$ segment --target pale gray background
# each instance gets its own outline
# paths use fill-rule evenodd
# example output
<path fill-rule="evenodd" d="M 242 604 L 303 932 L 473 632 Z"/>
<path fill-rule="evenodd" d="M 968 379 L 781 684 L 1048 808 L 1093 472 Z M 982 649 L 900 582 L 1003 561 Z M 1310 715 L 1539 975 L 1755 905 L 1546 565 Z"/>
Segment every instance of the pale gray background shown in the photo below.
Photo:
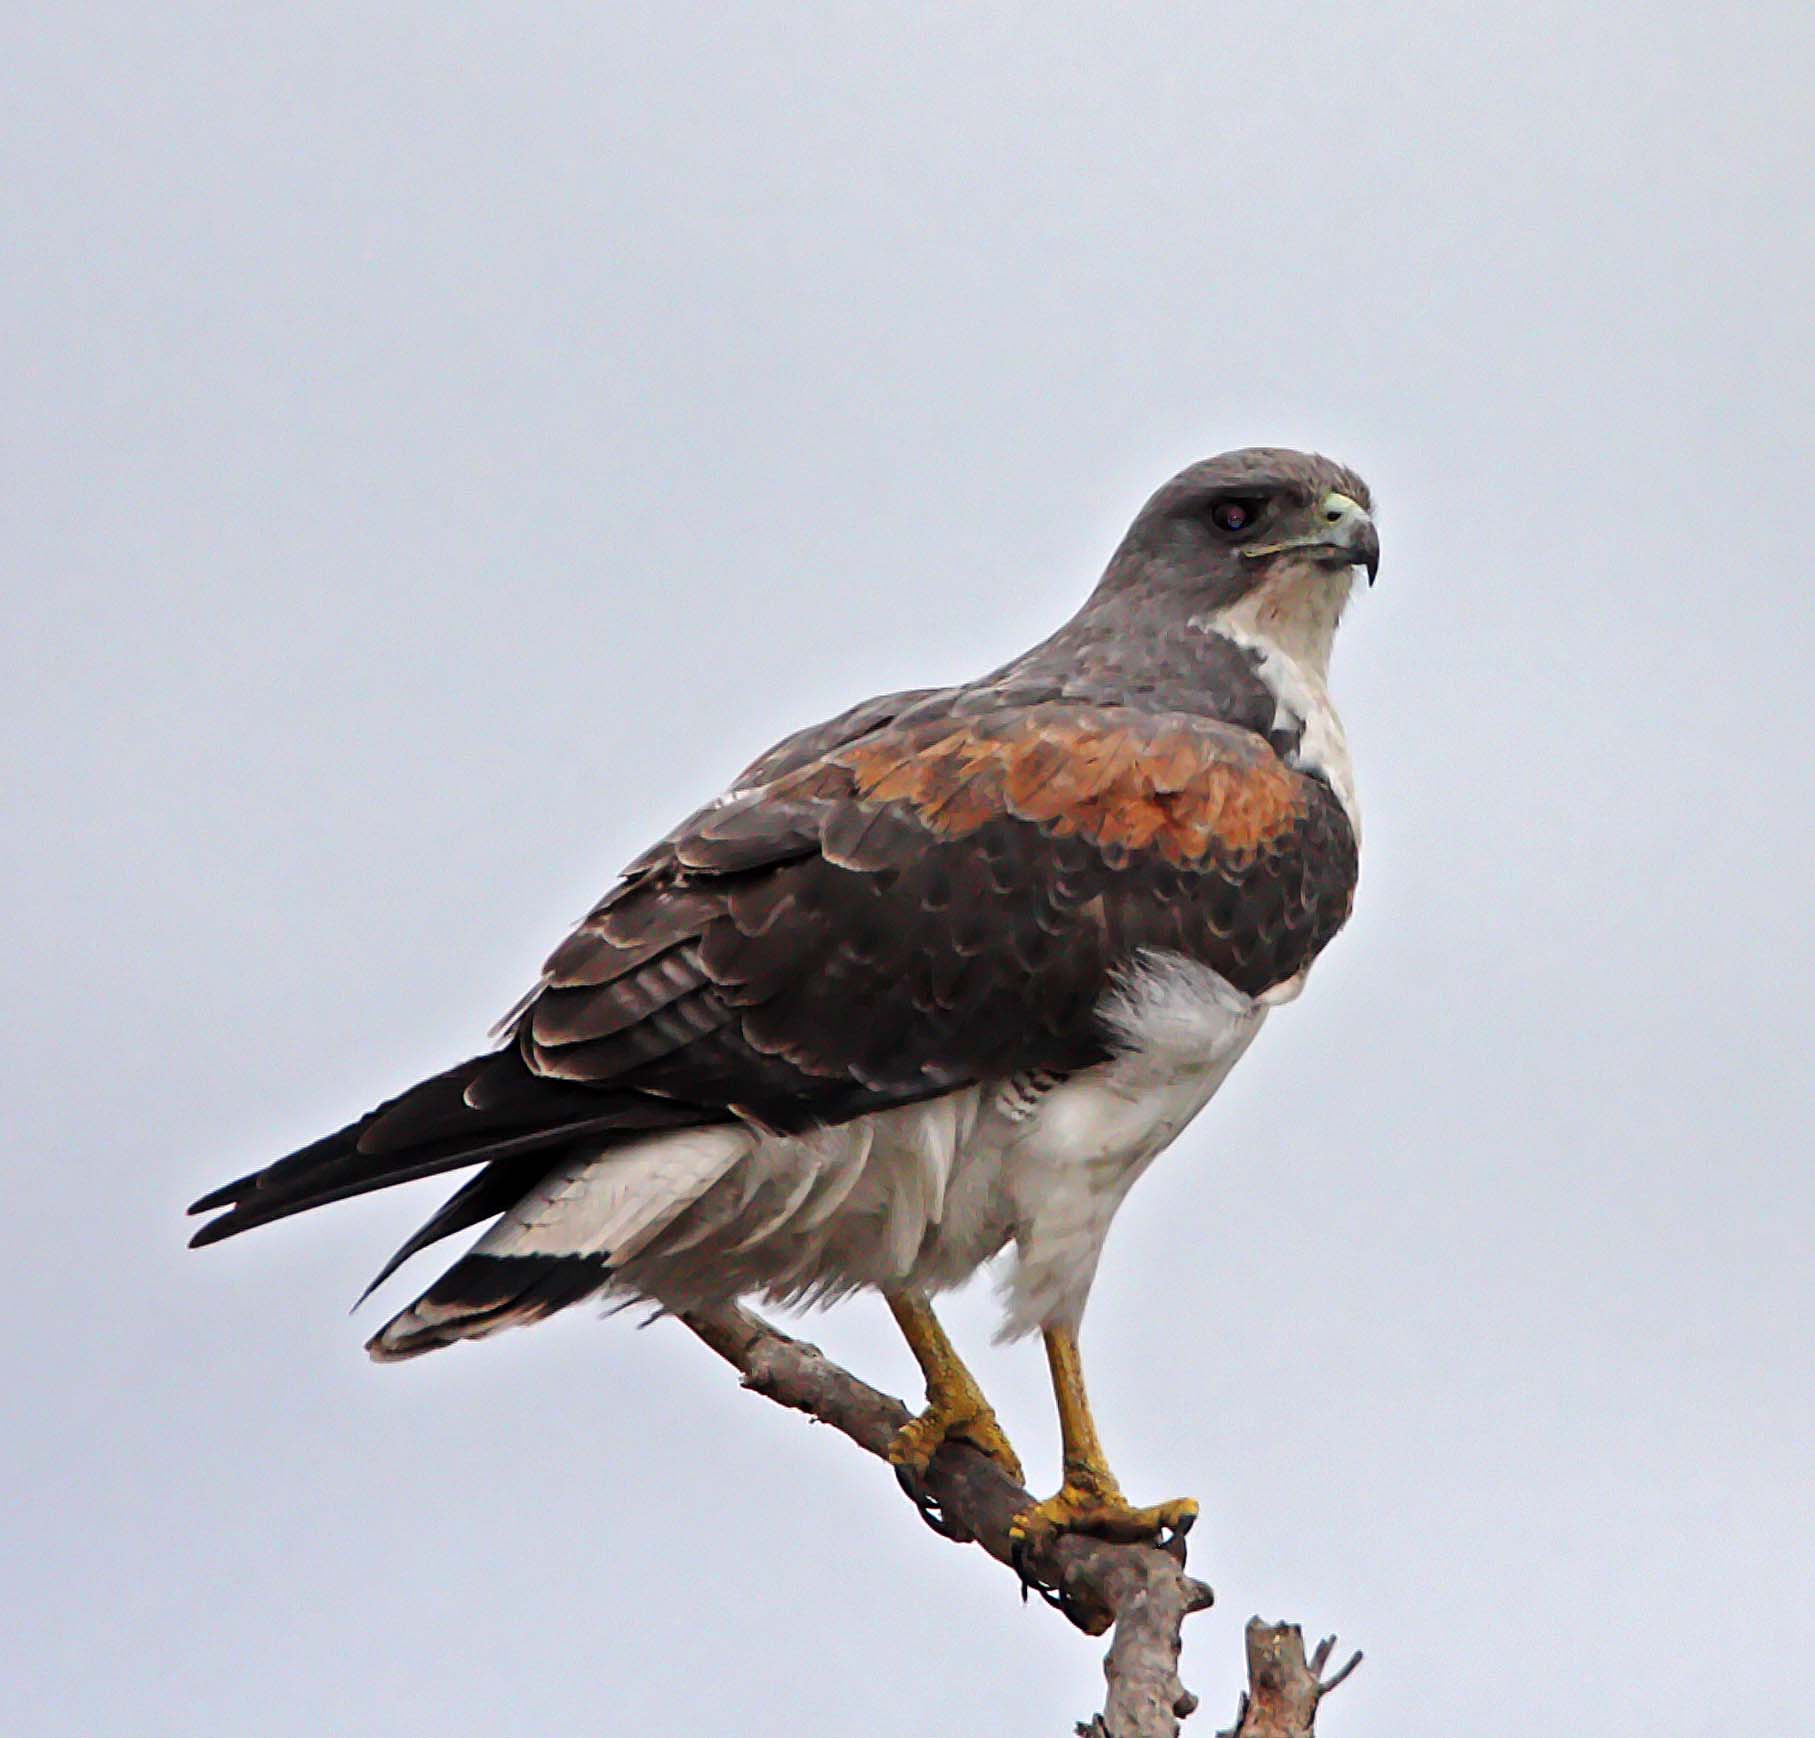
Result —
<path fill-rule="evenodd" d="M 1069 612 L 1146 491 L 1184 461 L 1252 440 L 1321 446 L 1378 489 L 1386 563 L 1337 656 L 1369 825 L 1357 919 L 1200 1124 L 1137 1190 L 1111 1244 L 1085 1338 L 1110 1445 L 1133 1492 L 1205 1499 L 1194 1560 L 1222 1594 L 1187 1653 L 1209 1733 L 1233 1708 L 1240 1622 L 1254 1610 L 1339 1630 L 1371 1659 L 1325 1716 L 1330 1738 L 1807 1729 L 1815 1624 L 1815 1211 L 1809 1171 L 1811 464 L 1815 23 L 1803 1 L 1751 8 L 1178 6 L 12 5 L 4 43 L 6 740 L 5 1731 L 34 1734 L 1058 1733 L 1096 1704 L 1099 1650 L 922 1528 L 881 1469 L 735 1387 L 683 1333 L 588 1315 L 393 1371 L 368 1366 L 346 1303 L 436 1191 L 341 1208 L 199 1256 L 182 1251 L 186 1200 L 469 1051 L 614 868 L 776 734 L 880 688 L 966 677 Z M 951 1314 L 1043 1481 L 1054 1438 L 1038 1352 L 987 1350 L 992 1300 L 980 1284 Z M 902 1387 L 909 1367 L 878 1304 L 857 1302 L 809 1330 L 866 1374 Z"/>

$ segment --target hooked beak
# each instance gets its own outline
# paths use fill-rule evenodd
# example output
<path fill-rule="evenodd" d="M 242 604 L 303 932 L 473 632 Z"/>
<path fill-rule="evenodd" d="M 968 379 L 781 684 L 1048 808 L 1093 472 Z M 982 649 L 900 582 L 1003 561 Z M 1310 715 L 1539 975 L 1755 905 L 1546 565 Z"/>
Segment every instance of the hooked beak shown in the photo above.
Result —
<path fill-rule="evenodd" d="M 1331 491 L 1321 505 L 1320 514 L 1326 529 L 1313 546 L 1328 549 L 1347 559 L 1349 564 L 1364 566 L 1370 586 L 1375 582 L 1380 558 L 1380 548 L 1377 529 L 1369 513 L 1349 496 Z"/>
<path fill-rule="evenodd" d="M 1369 512 L 1352 498 L 1335 490 L 1326 495 L 1318 507 L 1319 529 L 1303 537 L 1272 544 L 1245 548 L 1240 552 L 1246 558 L 1260 558 L 1298 548 L 1344 566 L 1364 566 L 1370 587 L 1375 581 L 1381 556 L 1377 530 Z"/>

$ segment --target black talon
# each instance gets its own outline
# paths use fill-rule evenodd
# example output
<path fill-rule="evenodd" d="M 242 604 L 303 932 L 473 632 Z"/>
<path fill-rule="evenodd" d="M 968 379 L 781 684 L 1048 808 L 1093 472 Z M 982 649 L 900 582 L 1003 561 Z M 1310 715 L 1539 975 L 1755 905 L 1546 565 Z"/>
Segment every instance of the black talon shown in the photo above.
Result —
<path fill-rule="evenodd" d="M 946 1519 L 938 1502 L 928 1494 L 916 1470 L 905 1464 L 898 1464 L 894 1468 L 898 1483 L 926 1524 L 941 1537 L 961 1543 L 958 1533 Z"/>
<path fill-rule="evenodd" d="M 1029 1545 L 1025 1538 L 1010 1538 L 1010 1565 L 1019 1579 L 1022 1604 L 1027 1604 L 1030 1589 L 1041 1591 L 1044 1597 L 1044 1589 L 1028 1567 Z"/>
<path fill-rule="evenodd" d="M 1051 1587 L 1032 1570 L 1029 1563 L 1030 1545 L 1026 1539 L 1010 1539 L 1010 1565 L 1019 1579 L 1022 1602 L 1027 1603 L 1030 1592 L 1036 1593 L 1046 1602 L 1070 1616 L 1070 1601 L 1062 1588 Z"/>
<path fill-rule="evenodd" d="M 1084 1619 L 1082 1612 L 1063 1587 L 1060 1587 L 1050 1601 L 1074 1627 L 1088 1630 L 1088 1625 Z"/>
<path fill-rule="evenodd" d="M 1198 1517 L 1190 1514 L 1165 1532 L 1155 1541 L 1158 1547 L 1172 1557 L 1182 1567 L 1186 1565 L 1188 1549 L 1185 1537 L 1195 1524 Z"/>

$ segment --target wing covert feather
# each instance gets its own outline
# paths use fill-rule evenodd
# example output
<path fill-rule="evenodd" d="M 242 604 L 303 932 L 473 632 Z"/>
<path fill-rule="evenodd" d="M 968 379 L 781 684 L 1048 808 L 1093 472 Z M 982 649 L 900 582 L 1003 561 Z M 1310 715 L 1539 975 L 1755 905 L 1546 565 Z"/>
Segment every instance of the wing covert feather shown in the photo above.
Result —
<path fill-rule="evenodd" d="M 825 729 L 823 752 L 772 753 L 752 769 L 774 775 L 695 815 L 650 852 L 550 960 L 548 980 L 515 1026 L 522 1057 L 540 1075 L 749 1112 L 780 1128 L 831 1120 L 1027 1068 L 1077 1069 L 1108 1054 L 1095 1012 L 1116 971 L 1144 948 L 1183 951 L 1254 995 L 1301 972 L 1346 917 L 1355 874 L 1355 842 L 1328 787 L 1291 769 L 1254 733 L 1201 718 L 1053 701 L 960 717 L 937 694 L 878 702 L 854 735 Z"/>

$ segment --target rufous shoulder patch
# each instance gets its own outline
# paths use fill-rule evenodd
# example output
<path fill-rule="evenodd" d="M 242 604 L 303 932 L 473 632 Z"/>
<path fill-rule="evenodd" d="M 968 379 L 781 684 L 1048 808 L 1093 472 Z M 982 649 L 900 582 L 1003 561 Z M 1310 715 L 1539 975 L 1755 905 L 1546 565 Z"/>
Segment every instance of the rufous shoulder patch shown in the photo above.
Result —
<path fill-rule="evenodd" d="M 1057 836 L 1083 836 L 1106 848 L 1158 851 L 1179 865 L 1195 865 L 1214 855 L 1248 857 L 1295 824 L 1304 807 L 1296 776 L 1258 742 L 1249 745 L 1238 733 L 1134 716 L 1054 711 L 1024 714 L 1012 728 L 946 721 L 909 736 L 889 734 L 853 745 L 833 758 L 851 773 L 857 796 L 870 803 L 906 806 L 936 834 L 958 838 L 997 818 L 1010 817 L 1040 825 Z"/>

